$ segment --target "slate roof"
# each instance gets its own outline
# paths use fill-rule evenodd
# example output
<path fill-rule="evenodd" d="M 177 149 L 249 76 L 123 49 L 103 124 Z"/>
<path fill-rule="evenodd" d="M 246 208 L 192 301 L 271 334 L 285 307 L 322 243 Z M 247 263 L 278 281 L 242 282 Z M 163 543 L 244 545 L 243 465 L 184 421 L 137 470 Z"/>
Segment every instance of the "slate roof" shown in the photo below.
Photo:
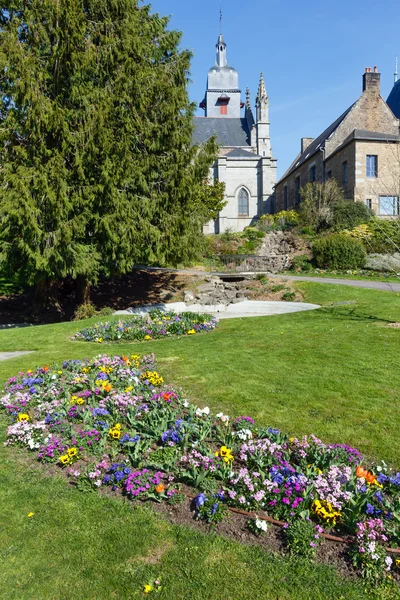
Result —
<path fill-rule="evenodd" d="M 400 118 L 400 80 L 398 81 L 397 81 L 392 89 L 390 94 L 387 100 L 387 103 L 390 108 L 397 118 Z"/>
<path fill-rule="evenodd" d="M 325 141 L 329 139 L 350 112 L 354 105 L 353 104 L 321 134 L 308 146 L 304 152 L 299 154 L 280 180 L 281 181 L 283 180 L 313 155 L 318 152 L 325 142 Z"/>
<path fill-rule="evenodd" d="M 231 151 L 225 156 L 228 158 L 232 158 L 232 159 L 236 158 L 251 159 L 258 159 L 262 157 L 250 151 L 242 149 L 243 148 L 238 148 L 236 149 Z"/>
<path fill-rule="evenodd" d="M 194 117 L 194 123 L 193 144 L 201 144 L 208 140 L 212 135 L 216 135 L 217 141 L 220 147 L 250 147 L 250 135 L 246 119 L 242 118 Z"/>

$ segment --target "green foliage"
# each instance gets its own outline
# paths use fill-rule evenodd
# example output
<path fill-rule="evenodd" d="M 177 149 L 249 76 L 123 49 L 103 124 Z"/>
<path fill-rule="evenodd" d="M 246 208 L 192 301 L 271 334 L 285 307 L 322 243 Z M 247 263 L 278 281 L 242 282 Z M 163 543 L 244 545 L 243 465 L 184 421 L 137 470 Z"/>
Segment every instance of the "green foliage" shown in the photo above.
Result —
<path fill-rule="evenodd" d="M 246 227 L 243 232 L 234 232 L 228 228 L 223 234 L 216 234 L 205 236 L 205 247 L 204 256 L 209 257 L 220 255 L 253 254 L 259 247 L 264 236 L 263 232 L 254 227 Z"/>
<path fill-rule="evenodd" d="M 282 300 L 285 301 L 289 302 L 294 301 L 296 296 L 295 292 L 289 291 L 285 291 L 282 295 Z"/>
<path fill-rule="evenodd" d="M 343 192 L 334 179 L 329 179 L 324 182 L 319 182 L 309 183 L 301 189 L 301 203 L 299 212 L 301 223 L 306 227 L 308 227 L 317 232 L 329 228 L 332 223 L 332 212 L 335 205 L 344 201 L 343 196 Z"/>
<path fill-rule="evenodd" d="M 38 285 L 41 292 L 55 295 L 59 281 L 67 277 L 95 282 L 100 272 L 125 273 L 136 263 L 176 263 L 196 256 L 201 242 L 200 229 L 221 206 L 223 183 L 207 187 L 208 172 L 218 150 L 213 138 L 200 147 L 192 146 L 194 104 L 189 103 L 187 87 L 191 53 L 180 49 L 181 33 L 168 29 L 168 19 L 151 13 L 151 7 L 134 0 L 88 0 L 33 1 L 11 0 L 2 4 L 0 37 L 0 212 L 0 263 L 11 271 L 21 273 L 24 282 Z"/>
<path fill-rule="evenodd" d="M 300 224 L 300 218 L 298 212 L 294 210 L 287 211 L 283 210 L 275 214 L 266 214 L 261 216 L 257 223 L 257 227 L 262 231 L 285 230 L 292 228 Z"/>
<path fill-rule="evenodd" d="M 319 239 L 312 245 L 313 257 L 318 267 L 322 268 L 337 269 L 341 270 L 362 268 L 365 264 L 366 258 L 366 252 L 362 243 L 354 238 L 341 234 L 333 234 Z"/>
<path fill-rule="evenodd" d="M 368 231 L 370 236 L 366 241 L 366 245 L 368 252 L 389 254 L 398 253 L 400 250 L 400 223 L 399 219 L 389 220 L 374 218 L 368 224 Z"/>
<path fill-rule="evenodd" d="M 310 257 L 306 254 L 302 254 L 304 255 L 299 255 L 294 257 L 291 260 L 291 270 L 297 271 L 308 272 L 311 270 L 312 266 L 310 259 Z"/>
<path fill-rule="evenodd" d="M 113 309 L 106 307 L 100 310 L 97 310 L 96 306 L 89 301 L 79 305 L 74 314 L 73 320 L 77 321 L 86 319 L 91 318 L 95 316 L 109 316 L 113 314 Z"/>
<path fill-rule="evenodd" d="M 320 537 L 314 524 L 308 520 L 296 520 L 288 526 L 285 532 L 285 538 L 290 551 L 293 555 L 311 559 L 315 557 L 320 540 Z"/>
<path fill-rule="evenodd" d="M 365 203 L 348 200 L 340 200 L 333 205 L 332 207 L 330 223 L 333 230 L 339 232 L 348 229 L 352 229 L 358 226 L 369 222 L 373 216 L 373 211 L 367 207 Z"/>

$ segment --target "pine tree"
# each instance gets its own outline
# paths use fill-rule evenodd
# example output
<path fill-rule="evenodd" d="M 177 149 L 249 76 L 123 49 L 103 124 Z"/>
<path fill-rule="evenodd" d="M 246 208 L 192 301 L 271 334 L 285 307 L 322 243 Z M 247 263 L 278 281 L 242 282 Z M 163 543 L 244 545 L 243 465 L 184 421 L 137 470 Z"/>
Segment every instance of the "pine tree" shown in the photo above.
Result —
<path fill-rule="evenodd" d="M 222 187 L 206 188 L 208 173 L 217 151 L 214 139 L 199 147 L 191 145 L 194 107 L 188 99 L 187 88 L 191 56 L 188 51 L 180 49 L 181 33 L 168 29 L 168 19 L 150 12 L 150 7 L 134 0 L 10 0 L 3 3 L 0 27 L 0 263 L 17 272 L 44 295 L 55 294 L 59 282 L 68 277 L 86 284 L 96 281 L 99 273 L 117 274 L 129 271 L 135 263 L 175 263 L 193 258 L 201 241 L 201 226 L 221 207 Z"/>

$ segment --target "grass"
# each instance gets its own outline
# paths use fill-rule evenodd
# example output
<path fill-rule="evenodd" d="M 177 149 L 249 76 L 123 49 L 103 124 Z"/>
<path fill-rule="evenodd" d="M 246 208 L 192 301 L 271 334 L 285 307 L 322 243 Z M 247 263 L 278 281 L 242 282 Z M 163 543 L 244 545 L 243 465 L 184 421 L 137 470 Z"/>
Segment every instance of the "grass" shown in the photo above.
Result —
<path fill-rule="evenodd" d="M 164 377 L 183 387 L 192 400 L 233 415 L 249 414 L 265 425 L 274 425 L 297 435 L 314 432 L 325 440 L 354 444 L 371 457 L 382 458 L 399 465 L 400 449 L 396 443 L 399 421 L 397 406 L 400 399 L 400 372 L 398 366 L 399 330 L 386 327 L 388 322 L 399 320 L 400 294 L 332 285 L 298 283 L 309 301 L 324 305 L 321 310 L 273 317 L 222 321 L 217 331 L 197 336 L 111 346 L 70 341 L 70 336 L 79 329 L 99 319 L 0 332 L 0 351 L 33 350 L 37 353 L 0 363 L 0 379 L 4 379 L 19 370 L 105 352 L 155 352 Z M 94 494 L 83 494 L 67 486 L 64 480 L 56 476 L 47 477 L 16 450 L 1 445 L 0 530 L 0 584 L 3 598 L 97 599 L 142 597 L 141 586 L 150 579 L 160 577 L 165 588 L 159 598 L 176 599 L 244 600 L 258 598 L 269 600 L 315 600 L 371 598 L 371 592 L 364 593 L 362 582 L 340 579 L 332 568 L 279 557 L 211 535 L 205 536 L 187 528 L 171 525 L 147 508 L 132 510 L 130 503 Z M 2 416 L 0 429 L 3 440 L 6 422 Z M 29 511 L 36 513 L 32 519 L 26 518 Z"/>
<path fill-rule="evenodd" d="M 320 278 L 339 279 L 360 281 L 372 281 L 390 283 L 400 283 L 400 276 L 393 273 L 392 275 L 385 276 L 382 274 L 370 273 L 364 272 L 360 274 L 349 274 L 345 272 L 341 273 L 335 272 L 332 273 L 328 271 L 322 272 L 311 271 L 307 272 L 284 271 L 278 275 L 287 276 L 292 276 L 313 277 Z"/>

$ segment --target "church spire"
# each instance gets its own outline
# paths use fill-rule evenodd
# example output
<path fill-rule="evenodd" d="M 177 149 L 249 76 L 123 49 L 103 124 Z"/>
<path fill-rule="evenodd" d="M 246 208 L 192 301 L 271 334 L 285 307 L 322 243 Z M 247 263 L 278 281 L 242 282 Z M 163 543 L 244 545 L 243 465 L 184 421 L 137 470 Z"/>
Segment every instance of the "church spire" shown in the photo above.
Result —
<path fill-rule="evenodd" d="M 217 50 L 216 60 L 216 64 L 220 67 L 224 67 L 228 65 L 227 61 L 226 44 L 224 40 L 222 33 L 220 33 L 216 46 Z"/>
<path fill-rule="evenodd" d="M 396 55 L 395 65 L 394 82 L 396 85 L 398 78 L 398 58 Z"/>
<path fill-rule="evenodd" d="M 257 95 L 256 102 L 257 107 L 262 104 L 267 104 L 268 102 L 268 96 L 266 90 L 264 78 L 263 73 L 261 73 L 260 78 L 259 86 Z"/>

